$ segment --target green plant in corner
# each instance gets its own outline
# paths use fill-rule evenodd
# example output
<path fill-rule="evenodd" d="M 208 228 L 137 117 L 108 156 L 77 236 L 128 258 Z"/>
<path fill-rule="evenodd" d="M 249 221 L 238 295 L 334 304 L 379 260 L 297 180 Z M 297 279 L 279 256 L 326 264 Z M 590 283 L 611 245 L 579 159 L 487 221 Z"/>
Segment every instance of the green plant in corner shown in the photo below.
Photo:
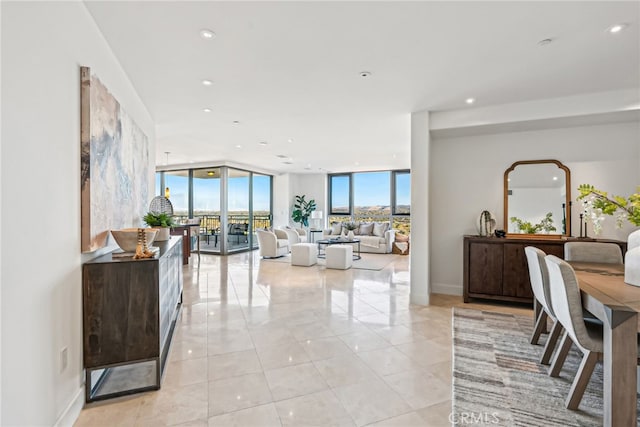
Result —
<path fill-rule="evenodd" d="M 618 228 L 622 227 L 623 221 L 628 220 L 632 225 L 640 226 L 640 185 L 637 189 L 636 193 L 632 194 L 627 198 L 620 196 L 609 196 L 608 193 L 597 189 L 593 186 L 588 184 L 583 184 L 578 187 L 580 194 L 576 200 L 582 200 L 585 210 L 587 219 L 593 223 L 594 232 L 597 234 L 601 231 L 602 226 L 601 224 L 604 219 L 604 215 L 616 215 L 616 224 Z"/>
<path fill-rule="evenodd" d="M 167 213 L 153 212 L 148 212 L 143 218 L 144 222 L 151 227 L 171 227 L 175 224 L 172 216 L 168 215 Z"/>
<path fill-rule="evenodd" d="M 301 196 L 297 195 L 295 197 L 294 209 L 292 212 L 292 218 L 295 223 L 300 223 L 302 228 L 310 226 L 308 220 L 312 212 L 316 210 L 316 203 L 314 199 L 306 201 L 304 195 Z"/>

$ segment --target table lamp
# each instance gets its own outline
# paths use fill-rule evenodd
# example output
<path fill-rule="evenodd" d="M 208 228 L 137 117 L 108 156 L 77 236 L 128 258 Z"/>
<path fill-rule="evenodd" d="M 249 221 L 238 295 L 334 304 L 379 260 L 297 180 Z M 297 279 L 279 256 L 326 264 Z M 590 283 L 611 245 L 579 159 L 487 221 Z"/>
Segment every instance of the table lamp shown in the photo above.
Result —
<path fill-rule="evenodd" d="M 320 224 L 323 217 L 323 212 L 321 211 L 316 210 L 311 212 L 311 217 L 313 221 L 314 219 L 314 227 L 315 229 L 319 229 L 321 228 Z"/>

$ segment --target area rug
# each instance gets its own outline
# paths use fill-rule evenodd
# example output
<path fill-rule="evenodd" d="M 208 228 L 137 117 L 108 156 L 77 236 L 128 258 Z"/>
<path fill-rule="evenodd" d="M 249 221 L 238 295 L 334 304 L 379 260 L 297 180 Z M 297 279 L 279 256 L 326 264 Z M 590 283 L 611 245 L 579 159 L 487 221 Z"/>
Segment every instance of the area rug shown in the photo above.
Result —
<path fill-rule="evenodd" d="M 572 348 L 559 378 L 548 377 L 547 367 L 539 364 L 546 336 L 542 337 L 539 345 L 528 344 L 532 327 L 532 317 L 459 308 L 453 308 L 453 411 L 451 417 L 459 426 L 474 420 L 481 425 L 525 426 L 602 426 L 602 363 L 597 364 L 578 411 L 565 409 L 564 402 L 581 359 L 578 349 Z"/>
<path fill-rule="evenodd" d="M 383 269 L 393 261 L 399 257 L 399 255 L 385 254 L 365 254 L 363 253 L 360 260 L 354 260 L 352 264 L 352 268 L 357 269 L 370 270 L 374 270 L 378 271 Z M 291 254 L 277 258 L 273 258 L 261 259 L 261 261 L 286 263 L 291 264 L 291 259 L 290 255 Z M 322 258 L 318 258 L 318 265 L 325 266 L 327 262 Z"/>

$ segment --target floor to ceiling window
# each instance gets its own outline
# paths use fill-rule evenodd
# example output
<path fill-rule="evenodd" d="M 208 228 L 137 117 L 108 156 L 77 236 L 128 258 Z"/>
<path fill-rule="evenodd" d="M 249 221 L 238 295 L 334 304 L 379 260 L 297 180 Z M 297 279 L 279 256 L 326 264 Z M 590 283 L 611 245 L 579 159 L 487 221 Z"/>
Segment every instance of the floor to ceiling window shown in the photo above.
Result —
<path fill-rule="evenodd" d="M 390 221 L 397 233 L 409 235 L 410 231 L 410 171 L 405 170 L 397 171 L 383 171 L 330 174 L 328 178 L 329 192 L 329 223 L 350 221 L 365 222 L 375 222 Z"/>
<path fill-rule="evenodd" d="M 156 194 L 164 194 L 164 188 L 168 187 L 176 221 L 185 223 L 188 218 L 201 218 L 200 236 L 201 250 L 205 252 L 226 254 L 258 247 L 254 231 L 258 228 L 270 227 L 272 218 L 272 176 L 228 167 L 212 167 L 198 169 L 158 172 L 156 176 Z"/>

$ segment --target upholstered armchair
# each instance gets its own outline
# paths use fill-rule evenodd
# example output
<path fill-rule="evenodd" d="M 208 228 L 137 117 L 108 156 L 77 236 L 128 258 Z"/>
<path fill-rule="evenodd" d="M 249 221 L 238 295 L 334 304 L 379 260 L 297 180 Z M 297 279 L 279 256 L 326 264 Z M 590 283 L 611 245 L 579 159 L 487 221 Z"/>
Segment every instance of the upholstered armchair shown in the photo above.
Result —
<path fill-rule="evenodd" d="M 281 231 L 283 231 L 287 234 L 287 238 L 289 242 L 290 249 L 294 244 L 300 243 L 304 243 L 308 242 L 306 230 L 299 228 L 293 228 L 286 226 L 281 228 Z"/>
<path fill-rule="evenodd" d="M 288 254 L 290 250 L 289 241 L 286 233 L 282 230 L 267 231 L 263 230 L 256 230 L 259 246 L 259 255 L 265 258 L 271 258 L 283 256 Z"/>

